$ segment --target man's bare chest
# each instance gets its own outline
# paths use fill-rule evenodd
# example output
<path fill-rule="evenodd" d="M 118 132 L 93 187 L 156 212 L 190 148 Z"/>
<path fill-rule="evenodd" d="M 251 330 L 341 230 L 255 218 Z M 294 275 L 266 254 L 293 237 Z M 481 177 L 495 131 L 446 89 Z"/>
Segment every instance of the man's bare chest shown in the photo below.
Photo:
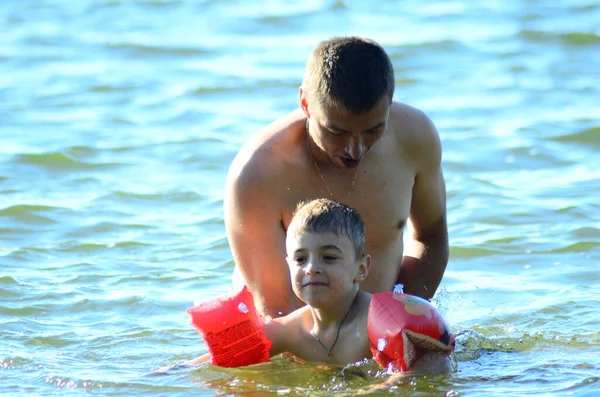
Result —
<path fill-rule="evenodd" d="M 402 229 L 409 215 L 414 181 L 414 171 L 400 162 L 396 162 L 357 169 L 356 176 L 347 177 L 343 180 L 336 180 L 333 174 L 319 174 L 313 171 L 308 173 L 307 177 L 297 184 L 296 189 L 289 190 L 282 209 L 282 223 L 286 231 L 294 211 L 299 202 L 325 197 L 332 198 L 355 208 L 363 218 L 367 231 L 367 240 L 389 240 L 390 236 Z M 343 170 L 351 174 L 352 170 Z"/>

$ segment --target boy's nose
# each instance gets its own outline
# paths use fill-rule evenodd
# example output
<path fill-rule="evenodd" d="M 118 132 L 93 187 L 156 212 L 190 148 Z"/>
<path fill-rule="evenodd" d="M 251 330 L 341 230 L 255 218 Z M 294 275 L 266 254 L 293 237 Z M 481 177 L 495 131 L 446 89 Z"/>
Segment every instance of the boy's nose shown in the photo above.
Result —
<path fill-rule="evenodd" d="M 320 266 L 313 261 L 314 260 L 309 260 L 305 268 L 305 274 L 309 275 L 312 274 L 316 274 L 321 272 Z"/>

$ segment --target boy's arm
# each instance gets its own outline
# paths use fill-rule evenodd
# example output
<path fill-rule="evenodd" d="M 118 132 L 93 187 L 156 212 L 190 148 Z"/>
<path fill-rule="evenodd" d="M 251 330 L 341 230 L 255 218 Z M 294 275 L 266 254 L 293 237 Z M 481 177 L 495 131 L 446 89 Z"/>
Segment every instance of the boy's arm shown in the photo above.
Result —
<path fill-rule="evenodd" d="M 281 320 L 286 318 L 279 318 L 273 319 L 265 323 L 263 329 L 267 337 L 272 343 L 271 347 L 269 352 L 271 357 L 288 351 L 287 347 L 286 332 L 289 332 L 290 327 L 285 325 Z"/>
<path fill-rule="evenodd" d="M 270 357 L 280 354 L 287 351 L 287 335 L 291 328 L 290 324 L 284 324 L 278 319 L 274 319 L 264 324 L 263 329 L 267 337 L 272 343 L 269 353 Z M 211 359 L 210 353 L 206 353 L 194 359 L 185 362 L 184 365 L 199 365 L 207 363 L 210 363 Z"/>
<path fill-rule="evenodd" d="M 210 363 L 211 355 L 208 353 L 205 354 L 200 356 L 192 360 L 185 362 L 185 365 L 197 365 L 206 363 Z"/>

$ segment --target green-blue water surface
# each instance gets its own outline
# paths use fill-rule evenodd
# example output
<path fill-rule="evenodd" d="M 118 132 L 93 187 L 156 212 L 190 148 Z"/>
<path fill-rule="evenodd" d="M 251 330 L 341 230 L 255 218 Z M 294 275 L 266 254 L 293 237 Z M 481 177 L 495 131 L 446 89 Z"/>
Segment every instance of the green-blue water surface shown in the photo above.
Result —
<path fill-rule="evenodd" d="M 276 118 L 297 107 L 298 88 L 308 54 L 318 41 L 337 35 L 355 34 L 373 37 L 389 50 L 397 74 L 396 98 L 423 109 L 440 129 L 447 186 L 451 260 L 434 302 L 457 333 L 456 371 L 450 375 L 410 376 L 378 393 L 385 395 L 460 396 L 505 395 L 600 395 L 600 5 L 592 0 L 546 1 L 363 1 L 122 0 L 7 0 L 0 2 L 0 378 L 0 395 L 206 396 L 223 395 L 358 395 L 388 379 L 370 363 L 356 365 L 369 374 L 367 379 L 340 376 L 339 370 L 281 360 L 247 369 L 172 369 L 164 376 L 147 376 L 153 369 L 185 361 L 207 351 L 184 311 L 194 303 L 228 292 L 233 264 L 223 225 L 222 198 L 227 167 L 245 139 Z"/>

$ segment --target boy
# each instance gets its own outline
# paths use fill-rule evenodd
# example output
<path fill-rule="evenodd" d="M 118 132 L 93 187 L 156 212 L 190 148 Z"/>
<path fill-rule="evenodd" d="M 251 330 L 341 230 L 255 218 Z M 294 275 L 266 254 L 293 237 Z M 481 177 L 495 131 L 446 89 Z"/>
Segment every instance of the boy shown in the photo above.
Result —
<path fill-rule="evenodd" d="M 369 308 L 372 295 L 359 289 L 359 284 L 367 277 L 371 258 L 364 252 L 365 242 L 365 227 L 362 219 L 355 209 L 334 200 L 326 199 L 318 199 L 305 203 L 299 203 L 286 234 L 286 250 L 293 291 L 306 305 L 285 316 L 270 320 L 264 326 L 264 331 L 272 343 L 269 353 L 273 356 L 281 353 L 288 352 L 303 360 L 338 365 L 345 365 L 373 357 L 369 344 L 367 329 Z M 197 364 L 210 360 L 208 353 L 186 364 Z"/>
<path fill-rule="evenodd" d="M 298 207 L 286 234 L 286 250 L 293 291 L 307 305 L 284 317 L 275 319 L 265 325 L 265 331 L 273 343 L 271 355 L 289 352 L 302 359 L 309 361 L 343 365 L 372 357 L 367 334 L 367 316 L 371 295 L 359 289 L 359 284 L 367 277 L 370 265 L 370 256 L 364 253 L 365 231 L 363 222 L 356 210 L 336 201 L 325 199 L 319 199 L 306 203 L 301 203 Z"/>

